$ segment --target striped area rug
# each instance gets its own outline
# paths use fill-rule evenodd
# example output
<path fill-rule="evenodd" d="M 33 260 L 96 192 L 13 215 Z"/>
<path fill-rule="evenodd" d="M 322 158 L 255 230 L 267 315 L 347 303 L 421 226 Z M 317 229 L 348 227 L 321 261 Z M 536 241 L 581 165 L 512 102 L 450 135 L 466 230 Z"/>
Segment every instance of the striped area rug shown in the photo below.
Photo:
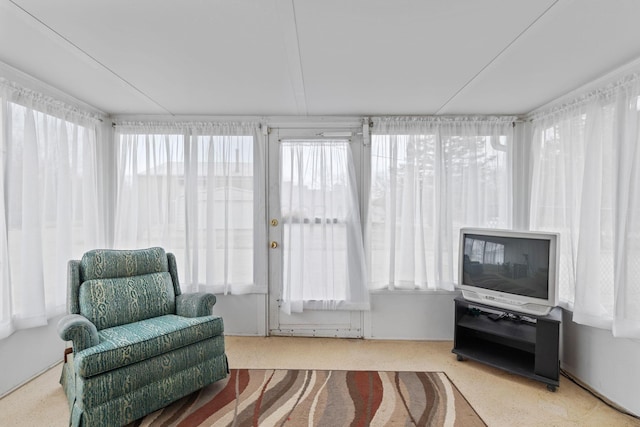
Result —
<path fill-rule="evenodd" d="M 379 426 L 487 426 L 444 373 L 417 372 L 333 371 L 307 370 L 262 370 L 240 369 L 231 371 L 227 379 L 211 385 L 135 422 L 131 426 Z"/>

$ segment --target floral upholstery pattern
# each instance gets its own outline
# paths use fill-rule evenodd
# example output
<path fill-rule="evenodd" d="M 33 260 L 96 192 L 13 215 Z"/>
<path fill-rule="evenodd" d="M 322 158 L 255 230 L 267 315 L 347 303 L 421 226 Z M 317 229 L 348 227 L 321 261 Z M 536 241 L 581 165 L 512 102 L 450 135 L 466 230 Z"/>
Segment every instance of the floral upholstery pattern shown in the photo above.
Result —
<path fill-rule="evenodd" d="M 79 260 L 70 260 L 68 267 L 68 314 L 59 322 L 58 331 L 61 338 L 72 343 L 73 355 L 65 360 L 61 381 L 69 402 L 71 415 L 70 424 L 74 426 L 115 426 L 127 424 L 176 400 L 208 384 L 224 378 L 228 375 L 228 365 L 225 353 L 222 318 L 210 314 L 216 299 L 214 295 L 202 293 L 182 294 L 179 284 L 175 257 L 160 247 L 140 250 L 96 250 L 88 252 Z"/>

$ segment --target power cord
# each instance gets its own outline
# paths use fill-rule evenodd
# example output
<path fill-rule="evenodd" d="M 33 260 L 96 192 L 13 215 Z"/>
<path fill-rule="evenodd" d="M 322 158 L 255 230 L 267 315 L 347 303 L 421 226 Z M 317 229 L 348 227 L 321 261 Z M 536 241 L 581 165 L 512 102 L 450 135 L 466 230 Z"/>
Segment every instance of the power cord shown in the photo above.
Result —
<path fill-rule="evenodd" d="M 579 380 L 565 370 L 560 368 L 561 375 L 602 402 L 603 403 L 616 411 L 635 419 L 640 421 L 640 416 L 631 413 L 617 405 L 611 402 L 607 399 L 600 395 L 589 387 L 585 385 Z"/>

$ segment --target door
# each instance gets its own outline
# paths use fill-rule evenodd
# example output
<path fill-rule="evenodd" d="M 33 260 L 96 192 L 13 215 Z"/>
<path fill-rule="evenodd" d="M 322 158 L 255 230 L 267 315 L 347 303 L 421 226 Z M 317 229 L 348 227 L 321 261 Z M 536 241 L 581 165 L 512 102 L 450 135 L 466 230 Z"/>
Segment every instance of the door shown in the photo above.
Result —
<path fill-rule="evenodd" d="M 269 253 L 269 330 L 271 335 L 362 337 L 363 310 L 368 309 L 368 295 L 364 270 L 364 255 L 362 247 L 361 195 L 362 175 L 362 138 L 357 129 L 335 131 L 316 129 L 281 129 L 271 129 L 269 136 L 269 198 L 268 203 L 270 248 Z M 355 196 L 355 209 L 348 208 Z M 362 255 L 362 266 L 358 263 Z"/>

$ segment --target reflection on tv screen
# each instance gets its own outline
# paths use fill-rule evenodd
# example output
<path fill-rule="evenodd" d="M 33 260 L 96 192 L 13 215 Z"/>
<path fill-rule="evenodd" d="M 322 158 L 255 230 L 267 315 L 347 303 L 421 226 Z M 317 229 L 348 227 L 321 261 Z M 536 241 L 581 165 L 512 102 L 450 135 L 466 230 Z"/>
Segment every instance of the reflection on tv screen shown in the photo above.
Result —
<path fill-rule="evenodd" d="M 549 240 L 488 236 L 468 234 L 464 238 L 463 284 L 509 293 L 538 298 L 548 298 L 549 250 Z"/>

